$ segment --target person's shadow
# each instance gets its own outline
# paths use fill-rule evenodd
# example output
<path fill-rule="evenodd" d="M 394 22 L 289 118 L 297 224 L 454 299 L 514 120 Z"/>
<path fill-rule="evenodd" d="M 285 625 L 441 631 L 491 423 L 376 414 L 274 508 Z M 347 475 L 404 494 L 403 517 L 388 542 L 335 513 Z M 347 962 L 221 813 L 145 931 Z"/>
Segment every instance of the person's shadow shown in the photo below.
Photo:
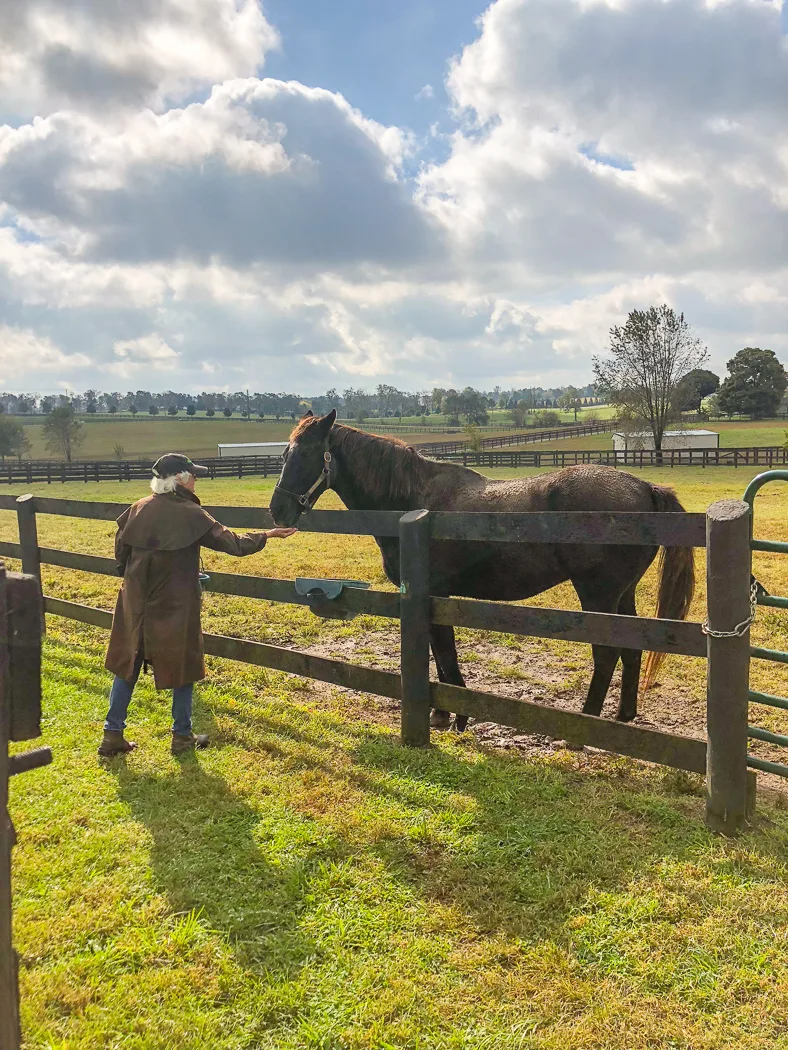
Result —
<path fill-rule="evenodd" d="M 118 797 L 129 804 L 133 817 L 145 825 L 152 835 L 151 866 L 156 885 L 166 893 L 174 913 L 195 912 L 206 925 L 227 937 L 240 964 L 292 976 L 315 950 L 312 942 L 299 927 L 315 851 L 300 851 L 290 860 L 266 851 L 281 815 L 269 796 L 259 811 L 233 792 L 223 778 L 202 769 L 200 754 L 191 752 L 169 764 L 159 773 L 138 772 L 130 762 L 114 759 L 107 767 L 117 779 Z M 325 835 L 315 828 L 322 846 L 342 850 L 342 843 L 325 843 Z M 200 712 L 198 729 L 208 729 L 205 712 Z"/>

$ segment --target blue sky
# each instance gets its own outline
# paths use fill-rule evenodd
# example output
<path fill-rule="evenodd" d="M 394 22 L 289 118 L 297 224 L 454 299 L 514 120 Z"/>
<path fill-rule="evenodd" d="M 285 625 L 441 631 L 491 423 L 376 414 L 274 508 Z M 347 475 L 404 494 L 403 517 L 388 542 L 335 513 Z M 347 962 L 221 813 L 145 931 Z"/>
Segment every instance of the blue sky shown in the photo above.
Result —
<path fill-rule="evenodd" d="M 478 36 L 476 21 L 488 5 L 478 0 L 343 0 L 339 3 L 328 3 L 323 0 L 267 0 L 263 10 L 282 35 L 282 51 L 269 54 L 264 71 L 272 77 L 298 80 L 308 85 L 324 87 L 343 94 L 351 104 L 381 123 L 407 126 L 420 135 L 425 134 L 435 121 L 446 131 L 451 127 L 443 84 L 450 59 Z M 415 97 L 427 83 L 434 89 L 434 98 Z"/>

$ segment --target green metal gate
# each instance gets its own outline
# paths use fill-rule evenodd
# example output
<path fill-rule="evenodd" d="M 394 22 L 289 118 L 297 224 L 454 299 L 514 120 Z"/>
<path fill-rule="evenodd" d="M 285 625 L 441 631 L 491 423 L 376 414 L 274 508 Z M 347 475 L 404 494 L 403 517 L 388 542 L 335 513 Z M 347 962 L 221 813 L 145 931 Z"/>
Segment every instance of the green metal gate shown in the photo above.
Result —
<path fill-rule="evenodd" d="M 759 540 L 753 538 L 754 526 L 754 499 L 759 490 L 770 481 L 788 481 L 788 470 L 769 470 L 755 477 L 747 487 L 743 498 L 750 508 L 751 550 L 788 554 L 788 542 Z M 753 614 L 757 605 L 788 609 L 788 597 L 775 597 L 762 592 L 753 581 Z M 748 737 L 782 746 L 788 747 L 788 736 L 748 725 Z M 748 756 L 747 765 L 751 768 L 788 777 L 788 765 Z M 788 711 L 788 699 L 750 690 L 749 701 Z M 750 657 L 788 664 L 788 652 L 757 647 L 750 647 Z"/>

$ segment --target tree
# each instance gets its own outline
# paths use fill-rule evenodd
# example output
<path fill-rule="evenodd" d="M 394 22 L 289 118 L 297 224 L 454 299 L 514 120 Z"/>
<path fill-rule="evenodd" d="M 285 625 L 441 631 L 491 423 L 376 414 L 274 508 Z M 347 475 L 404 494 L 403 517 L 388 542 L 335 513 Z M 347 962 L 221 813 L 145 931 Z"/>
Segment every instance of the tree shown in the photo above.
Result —
<path fill-rule="evenodd" d="M 528 407 L 525 401 L 520 401 L 515 403 L 509 410 L 509 416 L 516 427 L 525 427 L 528 414 Z"/>
<path fill-rule="evenodd" d="M 664 433 L 671 415 L 676 388 L 683 376 L 700 366 L 708 357 L 706 347 L 694 336 L 683 314 L 678 314 L 667 304 L 643 310 L 632 310 L 624 326 L 616 326 L 610 330 L 610 357 L 593 357 L 593 366 L 596 388 L 609 398 L 610 403 L 616 407 L 619 420 L 634 429 L 645 428 L 652 432 L 655 450 L 661 450 Z"/>
<path fill-rule="evenodd" d="M 561 422 L 561 418 L 559 413 L 553 410 L 547 409 L 542 409 L 534 414 L 534 422 L 536 426 L 547 428 L 557 428 Z"/>
<path fill-rule="evenodd" d="M 720 384 L 719 377 L 709 370 L 703 369 L 694 369 L 681 378 L 676 388 L 673 404 L 674 409 L 678 412 L 692 410 L 700 413 L 703 400 L 717 391 Z"/>
<path fill-rule="evenodd" d="M 194 417 L 197 411 L 196 405 L 194 403 L 190 403 L 187 407 L 186 411 L 188 417 Z"/>
<path fill-rule="evenodd" d="M 149 405 L 148 411 L 149 415 L 153 416 L 157 416 L 159 413 L 159 408 L 154 402 Z"/>
<path fill-rule="evenodd" d="M 108 407 L 109 414 L 114 415 L 117 413 L 118 407 L 117 403 L 111 402 Z"/>
<path fill-rule="evenodd" d="M 5 413 L 0 415 L 0 459 L 5 460 L 6 456 L 16 455 L 21 458 L 25 451 L 29 451 L 30 443 L 25 433 L 25 426 L 18 420 Z"/>
<path fill-rule="evenodd" d="M 465 437 L 465 443 L 468 449 L 475 452 L 481 449 L 482 432 L 480 430 L 478 425 L 474 423 L 469 423 L 464 426 L 462 431 Z"/>
<path fill-rule="evenodd" d="M 135 417 L 139 409 L 135 403 L 131 403 L 128 407 L 129 412 Z"/>
<path fill-rule="evenodd" d="M 11 447 L 11 453 L 16 456 L 20 464 L 24 455 L 30 452 L 32 446 L 24 425 L 20 425 L 16 434 L 12 436 Z"/>
<path fill-rule="evenodd" d="M 177 405 L 170 405 L 167 411 L 168 415 L 172 417 L 176 417 L 179 411 Z"/>
<path fill-rule="evenodd" d="M 215 415 L 215 409 L 211 407 L 210 407 L 206 409 L 206 416 L 209 418 L 213 418 Z"/>
<path fill-rule="evenodd" d="M 46 448 L 54 454 L 61 453 L 70 464 L 74 452 L 81 444 L 84 439 L 84 424 L 75 418 L 73 406 L 69 404 L 62 404 L 51 411 L 44 423 L 43 430 Z"/>
<path fill-rule="evenodd" d="M 487 399 L 483 394 L 470 387 L 466 387 L 459 396 L 459 403 L 460 411 L 469 424 L 484 425 L 490 421 L 487 410 Z"/>
<path fill-rule="evenodd" d="M 559 403 L 562 409 L 574 412 L 574 421 L 577 422 L 577 415 L 578 411 L 582 410 L 583 404 L 583 400 L 579 395 L 578 391 L 573 386 L 569 386 L 561 397 Z"/>
<path fill-rule="evenodd" d="M 230 418 L 233 414 L 233 410 L 232 408 L 228 406 L 223 409 L 223 414 L 226 418 Z"/>
<path fill-rule="evenodd" d="M 739 351 L 727 364 L 729 374 L 719 391 L 717 398 L 720 410 L 727 415 L 742 414 L 762 418 L 774 416 L 788 384 L 788 377 L 782 364 L 771 350 L 749 347 Z"/>

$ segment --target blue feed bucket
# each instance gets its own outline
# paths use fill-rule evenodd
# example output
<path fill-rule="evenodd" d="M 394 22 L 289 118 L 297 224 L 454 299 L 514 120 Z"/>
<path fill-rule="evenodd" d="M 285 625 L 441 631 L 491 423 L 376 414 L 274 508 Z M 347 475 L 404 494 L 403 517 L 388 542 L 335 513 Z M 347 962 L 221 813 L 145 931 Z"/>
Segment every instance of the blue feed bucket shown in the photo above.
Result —
<path fill-rule="evenodd" d="M 199 581 L 201 590 L 205 590 L 205 585 L 210 579 L 210 575 L 202 572 L 199 572 Z"/>

